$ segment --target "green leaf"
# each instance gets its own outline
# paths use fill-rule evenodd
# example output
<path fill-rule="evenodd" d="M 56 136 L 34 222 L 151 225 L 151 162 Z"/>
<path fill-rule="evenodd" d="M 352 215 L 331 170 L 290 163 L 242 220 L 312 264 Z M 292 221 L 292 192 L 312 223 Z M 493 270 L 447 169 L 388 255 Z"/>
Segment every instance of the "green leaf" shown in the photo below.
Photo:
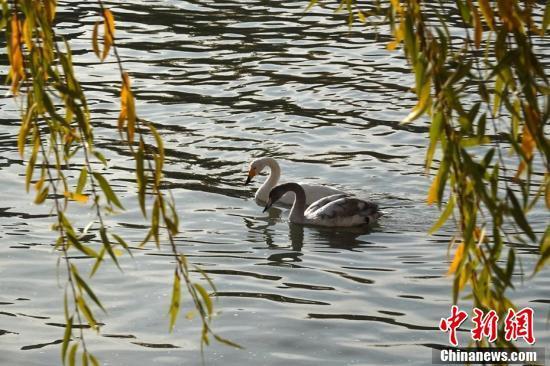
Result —
<path fill-rule="evenodd" d="M 88 173 L 87 171 L 87 167 L 83 167 L 80 173 L 78 180 L 76 191 L 77 194 L 81 194 L 85 186 L 87 178 Z"/>
<path fill-rule="evenodd" d="M 540 256 L 538 261 L 535 267 L 535 271 L 534 272 L 535 274 L 541 270 L 546 264 L 546 263 L 550 258 L 550 225 L 548 225 L 542 239 L 541 238 L 540 249 Z"/>
<path fill-rule="evenodd" d="M 96 357 L 90 354 L 89 355 L 90 361 L 92 362 L 93 366 L 100 366 L 100 364 Z"/>
<path fill-rule="evenodd" d="M 172 298 L 169 312 L 170 316 L 169 330 L 172 332 L 179 312 L 180 307 L 181 289 L 181 284 L 180 275 L 176 269 L 174 276 L 174 280 L 172 294 Z"/>
<path fill-rule="evenodd" d="M 512 277 L 515 266 L 515 252 L 512 247 L 511 249 L 510 247 L 507 260 L 506 273 L 506 280 L 509 286 L 513 287 L 512 281 Z"/>
<path fill-rule="evenodd" d="M 305 10 L 306 12 L 310 10 L 313 6 L 315 6 L 318 1 L 319 0 L 310 0 L 310 1 Z"/>
<path fill-rule="evenodd" d="M 95 263 L 90 274 L 90 277 L 94 277 L 93 276 L 99 268 L 99 267 L 102 262 L 106 251 L 105 248 L 101 248 L 101 249 L 98 255 Z"/>
<path fill-rule="evenodd" d="M 466 24 L 471 25 L 472 16 L 471 15 L 470 8 L 464 2 L 460 0 L 456 0 L 456 3 L 459 9 L 462 18 Z"/>
<path fill-rule="evenodd" d="M 94 317 L 93 314 L 86 303 L 83 297 L 77 295 L 76 299 L 77 305 L 81 313 L 83 314 L 87 321 L 91 328 L 97 328 L 97 322 Z"/>
<path fill-rule="evenodd" d="M 118 235 L 114 233 L 111 233 L 111 236 L 126 250 L 131 257 L 133 257 L 133 254 L 125 240 Z"/>
<path fill-rule="evenodd" d="M 543 21 L 542 26 L 542 30 L 544 33 L 550 24 L 550 2 L 546 2 L 546 4 Z"/>
<path fill-rule="evenodd" d="M 112 245 L 109 240 L 107 234 L 105 227 L 101 227 L 100 230 L 100 237 L 102 241 L 104 247 L 107 252 L 118 268 L 121 269 L 119 265 L 118 261 L 112 247 Z"/>
<path fill-rule="evenodd" d="M 214 338 L 219 342 L 238 349 L 243 349 L 243 347 L 238 344 L 227 339 L 221 337 L 221 336 L 214 334 L 213 333 Z"/>
<path fill-rule="evenodd" d="M 88 366 L 89 362 L 88 364 L 88 354 L 85 350 L 82 354 L 82 366 Z"/>
<path fill-rule="evenodd" d="M 136 175 L 138 190 L 138 199 L 141 210 L 144 217 L 147 217 L 147 213 L 145 205 L 146 194 L 147 180 L 144 170 L 144 166 L 145 156 L 141 143 L 135 156 L 136 162 Z"/>
<path fill-rule="evenodd" d="M 105 166 L 109 165 L 106 159 L 103 154 L 97 151 L 94 151 L 93 153 L 96 158 Z"/>
<path fill-rule="evenodd" d="M 430 168 L 434 153 L 442 131 L 443 112 L 438 112 L 433 115 L 431 126 L 430 124 L 430 141 L 428 149 L 426 156 L 426 172 L 428 173 Z"/>
<path fill-rule="evenodd" d="M 431 89 L 431 80 L 425 80 L 419 95 L 418 101 L 415 107 L 411 111 L 408 116 L 403 119 L 399 124 L 406 124 L 412 122 L 418 118 L 430 107 L 431 103 L 430 93 Z"/>
<path fill-rule="evenodd" d="M 76 343 L 72 345 L 70 349 L 68 358 L 69 360 L 69 366 L 75 366 L 76 353 L 78 348 L 78 343 Z"/>
<path fill-rule="evenodd" d="M 97 253 L 92 249 L 87 246 L 82 244 L 76 237 L 73 233 L 67 232 L 67 237 L 71 245 L 73 245 L 80 251 L 86 255 L 90 257 L 97 258 Z"/>
<path fill-rule="evenodd" d="M 525 233 L 532 241 L 536 241 L 536 237 L 530 226 L 520 205 L 517 199 L 511 189 L 507 187 L 507 194 L 513 206 L 511 212 L 516 222 Z"/>
<path fill-rule="evenodd" d="M 456 200 L 454 194 L 450 199 L 445 208 L 443 212 L 436 223 L 432 226 L 428 232 L 429 235 L 431 235 L 437 231 L 448 219 L 451 214 L 452 214 Z"/>
<path fill-rule="evenodd" d="M 108 201 L 109 202 L 114 204 L 121 209 L 125 209 L 124 208 L 121 204 L 118 198 L 107 181 L 100 173 L 94 172 L 93 171 L 93 176 L 98 182 Z"/>
<path fill-rule="evenodd" d="M 49 193 L 49 187 L 46 187 L 38 193 L 34 201 L 35 204 L 40 204 L 44 202 L 47 197 Z"/>
<path fill-rule="evenodd" d="M 163 168 L 165 155 L 164 150 L 164 146 L 163 141 L 160 135 L 152 123 L 147 123 L 147 127 L 148 126 L 155 139 L 158 152 L 155 159 L 156 163 L 155 172 L 156 175 L 155 180 L 157 185 L 161 184 L 160 183 L 160 179 L 162 175 L 162 170 Z"/>
<path fill-rule="evenodd" d="M 67 349 L 71 340 L 72 330 L 73 320 L 73 316 L 69 317 L 71 318 L 68 318 L 65 326 L 65 330 L 62 345 L 62 351 L 61 349 L 63 365 L 64 364 L 65 364 Z"/>
<path fill-rule="evenodd" d="M 485 136 L 486 126 L 486 119 L 487 121 L 486 115 L 484 112 L 478 120 L 477 131 L 477 136 L 481 138 L 481 137 Z"/>
<path fill-rule="evenodd" d="M 101 303 L 95 294 L 85 281 L 82 279 L 78 273 L 76 266 L 75 267 L 72 263 L 71 266 L 71 270 L 75 278 L 76 282 L 78 286 L 82 291 L 83 288 L 88 295 L 98 306 L 102 311 L 106 313 L 106 311 Z"/>
<path fill-rule="evenodd" d="M 478 146 L 484 144 L 488 144 L 492 141 L 491 140 L 488 136 L 482 136 L 484 137 L 475 136 L 477 137 L 463 138 L 460 141 L 460 146 L 463 147 L 471 147 Z"/>
<path fill-rule="evenodd" d="M 213 307 L 211 299 L 207 291 L 199 284 L 194 284 L 194 286 L 198 291 L 200 294 L 207 309 L 208 315 L 212 315 L 213 311 Z"/>
<path fill-rule="evenodd" d="M 208 283 L 211 288 L 214 292 L 217 292 L 216 286 L 208 274 L 198 266 L 194 266 L 195 270 L 199 272 L 204 278 Z M 182 254 L 181 256 L 183 256 Z"/>

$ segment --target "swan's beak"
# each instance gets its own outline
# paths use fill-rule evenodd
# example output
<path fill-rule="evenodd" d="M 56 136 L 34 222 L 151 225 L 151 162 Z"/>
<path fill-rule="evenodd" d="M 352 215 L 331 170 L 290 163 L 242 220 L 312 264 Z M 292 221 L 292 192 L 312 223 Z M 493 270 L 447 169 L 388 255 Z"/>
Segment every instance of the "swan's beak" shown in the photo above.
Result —
<path fill-rule="evenodd" d="M 253 178 L 256 174 L 256 169 L 252 168 L 251 168 L 248 173 L 248 175 L 247 179 L 245 183 L 245 185 L 247 185 L 251 182 Z"/>
<path fill-rule="evenodd" d="M 270 198 L 266 205 L 263 211 L 265 213 L 273 204 Z"/>

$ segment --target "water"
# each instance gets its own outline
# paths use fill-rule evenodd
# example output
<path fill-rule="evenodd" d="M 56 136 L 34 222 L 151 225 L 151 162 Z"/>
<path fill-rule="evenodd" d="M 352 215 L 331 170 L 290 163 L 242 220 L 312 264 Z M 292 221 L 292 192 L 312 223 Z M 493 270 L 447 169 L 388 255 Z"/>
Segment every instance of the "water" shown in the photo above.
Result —
<path fill-rule="evenodd" d="M 431 364 L 431 347 L 447 344 L 447 335 L 437 330 L 438 321 L 450 313 L 452 279 L 445 275 L 450 261 L 445 250 L 453 231 L 450 226 L 432 237 L 425 234 L 439 214 L 424 204 L 429 181 L 423 167 L 428 125 L 423 120 L 404 127 L 398 124 L 414 104 L 413 79 L 400 52 L 386 52 L 387 30 L 377 40 L 372 29 L 350 28 L 330 9 L 316 8 L 304 15 L 305 2 L 258 1 L 196 2 L 154 0 L 114 6 L 121 57 L 131 75 L 141 117 L 155 122 L 166 141 L 166 178 L 176 200 L 182 222 L 182 233 L 177 240 L 178 247 L 211 276 L 217 287 L 215 331 L 246 347 L 243 351 L 216 344 L 206 349 L 204 358 L 209 365 L 259 364 L 330 365 Z M 48 206 L 35 206 L 23 186 L 24 165 L 15 146 L 18 112 L 12 98 L 3 98 L 0 140 L 0 279 L 0 364 L 39 365 L 59 364 L 64 273 L 57 269 Z M 90 349 L 107 365 L 153 365 L 200 364 L 198 320 L 185 320 L 185 309 L 172 335 L 167 332 L 173 262 L 167 248 L 148 247 L 135 253 L 135 259 L 121 257 L 122 273 L 107 263 L 91 283 L 109 312 L 98 316 L 103 325 L 98 336 L 86 330 Z M 97 6 L 78 2 L 61 2 L 58 15 L 60 33 L 71 39 L 77 72 L 88 94 L 100 147 L 110 159 L 111 180 L 128 210 L 110 220 L 117 232 L 136 242 L 144 235 L 139 210 L 127 182 L 132 163 L 116 141 L 119 75 L 112 57 L 101 65 L 90 50 L 92 25 L 97 19 Z M 244 187 L 248 163 L 258 156 L 272 156 L 280 161 L 284 180 L 324 183 L 379 202 L 386 215 L 370 232 L 322 229 L 289 225 L 284 207 L 265 214 L 252 198 L 263 177 Z M 532 306 L 536 311 L 535 330 L 539 347 L 550 343 L 547 321 L 550 283 L 547 270 L 522 285 L 519 271 L 516 276 L 518 287 L 512 297 L 519 307 Z M 536 259 L 534 248 L 519 247 L 524 268 L 531 268 Z M 80 205 L 73 210 L 82 226 L 92 219 L 92 212 Z M 537 231 L 544 229 L 549 216 L 539 210 L 532 215 Z M 75 259 L 84 274 L 92 265 L 89 259 Z M 466 345 L 469 334 L 460 332 L 461 342 Z"/>

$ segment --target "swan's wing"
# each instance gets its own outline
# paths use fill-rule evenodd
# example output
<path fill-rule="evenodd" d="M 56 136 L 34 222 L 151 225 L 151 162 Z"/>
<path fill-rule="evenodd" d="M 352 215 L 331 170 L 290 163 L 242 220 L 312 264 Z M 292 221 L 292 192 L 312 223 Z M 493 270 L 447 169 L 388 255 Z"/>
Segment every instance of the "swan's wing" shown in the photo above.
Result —
<path fill-rule="evenodd" d="M 334 194 L 336 195 L 331 195 L 317 200 L 310 205 L 305 211 L 304 214 L 307 215 L 314 215 L 316 211 L 317 211 L 332 202 L 343 198 L 348 197 L 348 195 L 346 194 Z"/>
<path fill-rule="evenodd" d="M 361 200 L 349 197 L 343 197 L 332 201 L 327 204 L 313 213 L 313 218 L 322 222 L 328 223 L 332 226 L 352 226 L 364 224 L 370 224 L 380 216 L 378 209 L 378 205 L 375 203 Z"/>
<path fill-rule="evenodd" d="M 346 193 L 337 189 L 331 187 L 320 185 L 315 185 L 304 183 L 300 183 L 306 194 L 306 204 L 310 204 L 315 202 L 322 198 L 338 194 L 346 194 Z"/>

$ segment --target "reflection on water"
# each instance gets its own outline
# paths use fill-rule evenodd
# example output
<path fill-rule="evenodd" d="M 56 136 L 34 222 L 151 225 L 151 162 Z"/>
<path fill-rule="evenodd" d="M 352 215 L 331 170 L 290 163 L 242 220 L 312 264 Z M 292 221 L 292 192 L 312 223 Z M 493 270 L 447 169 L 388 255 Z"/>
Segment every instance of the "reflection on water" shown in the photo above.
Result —
<path fill-rule="evenodd" d="M 445 275 L 450 261 L 445 252 L 453 228 L 429 238 L 424 234 L 437 217 L 437 211 L 424 205 L 428 182 L 423 169 L 427 127 L 422 121 L 404 127 L 398 124 L 415 102 L 410 88 L 414 83 L 400 52 L 386 52 L 387 33 L 375 38 L 374 30 L 348 26 L 332 9 L 316 8 L 304 15 L 305 2 L 244 0 L 212 1 L 153 0 L 111 4 L 116 16 L 121 56 L 134 81 L 140 116 L 155 123 L 166 141 L 166 178 L 180 209 L 183 232 L 176 242 L 194 264 L 200 265 L 215 281 L 218 313 L 213 327 L 221 334 L 246 347 L 244 352 L 215 344 L 205 351 L 206 364 L 331 365 L 428 364 L 431 360 L 431 350 L 447 343 L 446 335 L 437 331 L 438 320 L 449 313 L 451 280 Z M 14 143 L 19 125 L 17 108 L 11 97 L 0 99 L 0 218 L 0 364 L 59 364 L 59 343 L 63 333 L 62 294 L 63 273 L 57 274 L 49 207 L 34 207 L 22 184 L 23 164 Z M 183 314 L 173 335 L 166 331 L 173 257 L 152 247 L 135 250 L 135 259 L 121 257 L 122 273 L 107 264 L 91 283 L 109 311 L 98 316 L 103 325 L 99 336 L 85 329 L 90 347 L 106 364 L 125 365 L 143 364 L 166 365 L 202 363 L 197 341 L 201 326 L 191 314 Z M 97 5 L 72 1 L 59 3 L 59 32 L 72 41 L 77 71 L 88 93 L 100 148 L 109 156 L 113 185 L 122 197 L 127 211 L 113 220 L 117 232 L 137 244 L 146 231 L 128 185 L 132 164 L 127 153 L 117 145 L 115 129 L 119 95 L 119 76 L 113 62 L 100 63 L 90 50 L 92 26 L 97 19 Z M 327 184 L 379 203 L 385 215 L 371 230 L 317 228 L 288 224 L 288 208 L 277 207 L 263 213 L 252 197 L 262 181 L 244 187 L 248 162 L 259 156 L 272 156 L 280 162 L 284 180 Z M 519 306 L 532 306 L 538 315 L 548 313 L 550 277 L 543 273 L 523 286 L 519 285 L 513 297 Z M 550 334 L 543 320 L 535 322 L 538 344 L 549 344 Z M 82 227 L 92 218 L 86 207 L 76 207 L 73 215 Z M 536 247 L 521 249 L 523 268 L 532 267 Z M 538 231 L 545 229 L 547 213 L 534 211 L 531 217 Z M 92 264 L 88 258 L 74 259 L 84 273 Z M 0 67 L 6 71 L 6 58 L 0 58 Z"/>

